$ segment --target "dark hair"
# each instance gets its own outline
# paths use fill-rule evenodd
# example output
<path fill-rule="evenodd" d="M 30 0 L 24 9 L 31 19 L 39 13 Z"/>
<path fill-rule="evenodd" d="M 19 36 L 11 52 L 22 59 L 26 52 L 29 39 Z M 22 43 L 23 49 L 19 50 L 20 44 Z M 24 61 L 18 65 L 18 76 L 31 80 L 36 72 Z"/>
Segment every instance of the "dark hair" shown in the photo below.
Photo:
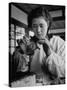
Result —
<path fill-rule="evenodd" d="M 31 28 L 32 26 L 32 21 L 33 19 L 41 16 L 44 17 L 45 20 L 49 22 L 48 31 L 50 27 L 52 22 L 52 19 L 49 13 L 45 8 L 44 5 L 43 7 L 39 7 L 35 9 L 32 10 L 28 16 L 28 28 Z"/>

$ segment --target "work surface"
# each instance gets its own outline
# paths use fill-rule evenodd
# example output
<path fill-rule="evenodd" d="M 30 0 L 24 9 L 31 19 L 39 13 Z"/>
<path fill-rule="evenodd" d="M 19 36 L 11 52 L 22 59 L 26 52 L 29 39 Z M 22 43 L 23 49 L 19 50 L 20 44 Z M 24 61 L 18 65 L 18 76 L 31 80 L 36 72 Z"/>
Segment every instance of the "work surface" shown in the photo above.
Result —
<path fill-rule="evenodd" d="M 43 77 L 40 75 L 34 75 L 36 74 L 32 75 L 26 76 L 25 77 L 11 83 L 11 87 L 21 87 L 34 86 L 40 86 L 45 85 L 43 84 L 47 85 L 46 81 L 44 84 L 43 83 Z"/>
<path fill-rule="evenodd" d="M 61 81 L 57 79 L 49 81 L 50 82 L 44 81 L 43 82 L 43 78 L 39 73 L 38 75 L 34 74 L 33 75 L 25 76 L 25 77 L 15 81 L 11 83 L 11 87 L 26 87 L 33 86 L 37 86 L 50 85 L 54 85 L 61 84 L 65 84 L 63 80 Z M 60 82 L 61 82 L 61 83 L 60 84 Z"/>
<path fill-rule="evenodd" d="M 29 75 L 31 76 L 27 76 L 18 80 L 11 83 L 11 86 L 14 87 L 20 87 L 33 86 L 39 86 L 37 85 L 42 86 L 42 80 L 39 80 L 41 81 L 37 83 L 36 76 L 37 75 Z"/>

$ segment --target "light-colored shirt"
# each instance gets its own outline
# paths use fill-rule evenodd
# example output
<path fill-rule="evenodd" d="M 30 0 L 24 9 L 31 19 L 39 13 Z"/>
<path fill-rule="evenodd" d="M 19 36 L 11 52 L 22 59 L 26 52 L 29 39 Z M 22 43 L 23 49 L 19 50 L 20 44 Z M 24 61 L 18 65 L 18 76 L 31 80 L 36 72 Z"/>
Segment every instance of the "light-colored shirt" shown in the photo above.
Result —
<path fill-rule="evenodd" d="M 35 52 L 33 57 L 32 58 L 31 67 L 31 71 L 35 72 L 36 73 L 43 73 L 41 66 L 43 63 L 47 66 L 49 71 L 54 75 L 57 75 L 57 77 L 65 77 L 65 43 L 63 39 L 62 39 L 58 36 L 54 36 L 50 39 L 50 43 L 52 48 L 52 53 L 50 54 L 51 55 L 46 58 L 46 54 L 43 49 L 42 45 L 40 45 L 40 50 L 37 49 Z M 44 71 L 45 73 L 44 74 L 45 78 L 48 77 L 48 76 L 45 71 L 45 68 Z"/>

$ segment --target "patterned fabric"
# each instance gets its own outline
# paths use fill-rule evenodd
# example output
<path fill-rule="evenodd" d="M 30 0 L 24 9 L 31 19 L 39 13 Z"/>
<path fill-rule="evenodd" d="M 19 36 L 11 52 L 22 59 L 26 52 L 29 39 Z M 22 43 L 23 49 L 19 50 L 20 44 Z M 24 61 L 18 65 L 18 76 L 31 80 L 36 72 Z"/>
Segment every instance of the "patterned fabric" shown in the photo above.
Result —
<path fill-rule="evenodd" d="M 16 68 L 16 72 L 20 72 L 19 71 L 23 72 L 28 71 L 28 68 L 29 56 L 25 54 L 21 53 L 19 49 L 17 49 L 14 53 L 13 57 L 14 56 L 13 58 L 14 62 L 13 60 L 14 64 L 14 68 Z"/>

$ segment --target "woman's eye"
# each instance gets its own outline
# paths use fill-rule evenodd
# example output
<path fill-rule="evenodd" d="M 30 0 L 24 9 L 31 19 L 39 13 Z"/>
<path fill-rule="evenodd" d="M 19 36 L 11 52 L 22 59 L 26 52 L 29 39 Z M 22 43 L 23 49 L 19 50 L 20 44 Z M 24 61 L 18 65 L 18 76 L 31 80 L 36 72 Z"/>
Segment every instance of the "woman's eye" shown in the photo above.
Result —
<path fill-rule="evenodd" d="M 41 23 L 40 25 L 41 29 L 43 26 Z"/>
<path fill-rule="evenodd" d="M 31 27 L 36 28 L 37 28 L 37 25 L 34 25 Z"/>
<path fill-rule="evenodd" d="M 32 28 L 38 28 L 38 25 L 34 25 L 36 24 L 32 25 Z M 40 24 L 39 27 L 43 28 L 45 26 L 42 24 Z"/>

